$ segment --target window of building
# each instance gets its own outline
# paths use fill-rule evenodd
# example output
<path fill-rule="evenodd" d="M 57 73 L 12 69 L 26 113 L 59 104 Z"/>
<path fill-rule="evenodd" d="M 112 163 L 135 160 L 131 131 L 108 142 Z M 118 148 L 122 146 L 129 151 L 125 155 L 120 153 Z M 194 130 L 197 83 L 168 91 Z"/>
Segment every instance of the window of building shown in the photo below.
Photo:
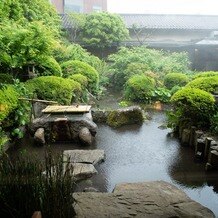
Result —
<path fill-rule="evenodd" d="M 97 5 L 93 5 L 93 11 L 96 12 L 101 12 L 102 11 L 102 7 Z"/>
<path fill-rule="evenodd" d="M 83 0 L 65 0 L 65 12 L 75 12 L 82 13 L 83 11 Z"/>

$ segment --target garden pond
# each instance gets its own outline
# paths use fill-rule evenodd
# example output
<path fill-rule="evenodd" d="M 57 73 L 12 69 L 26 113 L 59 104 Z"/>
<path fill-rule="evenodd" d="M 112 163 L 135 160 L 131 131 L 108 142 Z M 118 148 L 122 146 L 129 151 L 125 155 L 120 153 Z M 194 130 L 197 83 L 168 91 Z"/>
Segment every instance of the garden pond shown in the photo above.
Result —
<path fill-rule="evenodd" d="M 88 180 L 81 181 L 78 185 L 77 190 L 80 191 L 87 187 L 93 187 L 103 192 L 111 192 L 117 183 L 132 182 L 137 182 L 163 180 L 171 183 L 183 190 L 194 200 L 211 209 L 218 218 L 218 172 L 204 172 L 205 163 L 197 162 L 194 159 L 194 151 L 188 147 L 182 147 L 177 139 L 172 136 L 171 129 L 161 128 L 165 122 L 166 117 L 164 111 L 150 110 L 148 112 L 151 119 L 144 122 L 142 126 L 132 125 L 126 126 L 116 129 L 114 129 L 102 124 L 98 124 L 98 131 L 96 136 L 95 145 L 88 147 L 83 147 L 79 145 L 67 143 L 62 143 L 52 144 L 52 150 L 55 152 L 77 148 L 82 149 L 104 149 L 106 156 L 105 162 L 96 166 L 98 173 Z M 10 155 L 17 155 L 21 150 L 29 153 L 37 153 L 38 156 L 43 158 L 45 148 L 32 146 L 31 139 L 27 138 L 22 142 L 22 146 L 18 146 L 8 151 Z M 110 101 L 104 100 L 103 105 L 114 108 L 118 106 L 114 100 Z"/>

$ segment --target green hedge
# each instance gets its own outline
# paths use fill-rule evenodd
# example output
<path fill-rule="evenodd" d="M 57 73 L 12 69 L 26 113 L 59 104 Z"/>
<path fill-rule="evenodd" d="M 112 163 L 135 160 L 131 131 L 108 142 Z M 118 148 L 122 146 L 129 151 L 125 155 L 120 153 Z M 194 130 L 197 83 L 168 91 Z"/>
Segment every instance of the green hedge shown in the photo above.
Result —
<path fill-rule="evenodd" d="M 218 74 L 218 72 L 212 71 L 208 71 L 204 72 L 200 72 L 196 74 L 195 74 L 193 78 L 195 79 L 201 77 L 206 77 L 217 76 Z"/>
<path fill-rule="evenodd" d="M 65 62 L 61 65 L 63 74 L 64 77 L 68 77 L 74 74 L 81 74 L 87 77 L 88 81 L 88 85 L 87 87 L 90 92 L 95 93 L 98 89 L 99 79 L 99 75 L 98 73 L 93 67 L 86 63 L 80 61 L 76 61 L 76 60 L 74 61 L 69 61 Z"/>
<path fill-rule="evenodd" d="M 35 78 L 26 82 L 26 86 L 29 91 L 36 93 L 36 94 L 39 99 L 47 100 L 56 101 L 61 104 L 70 104 L 73 96 L 73 91 L 72 93 L 73 88 L 73 84 L 70 80 L 59 77 L 53 76 L 44 76 L 36 78 Z"/>
<path fill-rule="evenodd" d="M 155 86 L 155 82 L 153 78 L 143 75 L 135 75 L 131 77 L 130 78 L 127 82 L 125 88 L 125 95 L 126 99 L 133 101 L 140 102 L 150 102 L 152 98 L 154 92 Z"/>
<path fill-rule="evenodd" d="M 164 78 L 164 84 L 168 89 L 172 89 L 175 86 L 180 86 L 180 87 L 184 86 L 188 83 L 189 79 L 188 79 L 187 75 L 180 73 L 171 73 L 167 74 Z"/>
<path fill-rule="evenodd" d="M 60 66 L 58 62 L 52 57 L 46 57 L 46 58 L 39 61 L 40 66 L 38 68 L 37 66 L 39 73 L 39 75 L 44 76 L 62 76 L 62 71 Z"/>
<path fill-rule="evenodd" d="M 88 84 L 88 80 L 87 77 L 81 74 L 74 74 L 68 77 L 68 78 L 73 80 L 79 83 L 80 83 L 80 85 L 84 88 L 86 88 Z"/>
<path fill-rule="evenodd" d="M 215 110 L 215 100 L 211 93 L 195 88 L 184 87 L 178 91 L 172 96 L 171 101 L 175 106 L 177 111 L 179 110 L 181 115 L 180 119 L 181 118 L 188 118 L 195 124 L 205 125 L 208 126 L 210 119 L 214 114 Z"/>
<path fill-rule="evenodd" d="M 200 77 L 195 79 L 187 84 L 187 87 L 196 88 L 198 88 L 205 91 L 212 93 L 214 93 L 218 91 L 217 88 L 218 90 L 218 75 L 216 76 L 204 77 Z"/>
<path fill-rule="evenodd" d="M 18 99 L 19 95 L 12 86 L 4 86 L 4 87 L 0 89 L 0 122 L 4 120 L 11 112 L 17 108 L 18 104 Z"/>

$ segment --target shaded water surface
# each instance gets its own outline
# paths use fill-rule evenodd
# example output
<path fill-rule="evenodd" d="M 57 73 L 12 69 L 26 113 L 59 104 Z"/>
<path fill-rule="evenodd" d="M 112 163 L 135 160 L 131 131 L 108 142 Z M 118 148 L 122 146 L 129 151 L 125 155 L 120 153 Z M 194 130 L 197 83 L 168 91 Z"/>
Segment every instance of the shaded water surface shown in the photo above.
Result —
<path fill-rule="evenodd" d="M 172 183 L 183 190 L 193 199 L 209 208 L 218 216 L 218 172 L 205 173 L 204 169 L 205 163 L 199 163 L 194 161 L 194 153 L 192 149 L 187 147 L 182 147 L 176 139 L 170 136 L 170 130 L 159 128 L 165 121 L 165 117 L 164 112 L 150 111 L 151 120 L 147 121 L 141 126 L 132 125 L 123 127 L 118 129 L 113 129 L 104 125 L 100 125 L 96 137 L 96 142 L 94 146 L 90 147 L 82 147 L 78 145 L 66 144 L 56 144 L 52 145 L 52 149 L 56 152 L 64 150 L 77 148 L 88 149 L 104 149 L 106 154 L 106 160 L 96 167 L 99 173 L 89 180 L 84 181 L 79 184 L 78 190 L 82 190 L 83 188 L 92 186 L 104 192 L 111 192 L 117 183 L 130 182 L 138 182 L 159 180 L 163 180 Z M 39 156 L 43 156 L 44 152 L 44 148 L 25 145 L 26 151 L 31 152 L 35 151 Z M 9 152 L 16 155 L 18 148 Z"/>

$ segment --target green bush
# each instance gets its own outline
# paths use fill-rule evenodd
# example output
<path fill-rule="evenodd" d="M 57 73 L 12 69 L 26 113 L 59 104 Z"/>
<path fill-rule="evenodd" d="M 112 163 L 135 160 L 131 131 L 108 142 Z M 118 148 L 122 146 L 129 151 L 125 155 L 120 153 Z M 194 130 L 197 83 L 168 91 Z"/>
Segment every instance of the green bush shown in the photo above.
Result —
<path fill-rule="evenodd" d="M 110 69 L 108 75 L 112 84 L 118 89 L 122 89 L 125 83 L 129 76 L 136 73 L 141 73 L 139 72 L 145 73 L 142 71 L 148 70 L 153 72 L 161 76 L 165 75 L 166 73 L 177 72 L 187 72 L 189 68 L 189 63 L 188 56 L 185 52 L 179 53 L 169 53 L 152 49 L 149 49 L 143 46 L 128 48 L 122 47 L 117 53 L 109 55 L 108 60 L 110 62 Z"/>
<path fill-rule="evenodd" d="M 72 103 L 78 101 L 79 101 L 82 96 L 83 93 L 86 93 L 86 90 L 82 90 L 81 84 L 78 82 L 74 80 L 69 78 L 70 79 L 65 79 L 68 80 L 69 80 L 71 87 L 72 93 L 72 97 L 71 101 Z"/>
<path fill-rule="evenodd" d="M 39 67 L 37 67 L 37 69 L 39 72 L 38 74 L 42 76 L 60 76 L 62 75 L 62 71 L 60 66 L 56 60 L 52 57 L 47 57 L 43 58 L 43 59 L 39 61 Z"/>
<path fill-rule="evenodd" d="M 167 74 L 164 78 L 164 84 L 168 89 L 172 89 L 175 85 L 176 87 L 176 85 L 181 87 L 186 85 L 188 83 L 188 79 L 187 75 L 180 73 L 171 73 Z"/>
<path fill-rule="evenodd" d="M 9 73 L 5 74 L 6 73 L 0 73 L 0 84 L 4 83 L 5 84 L 12 84 L 13 83 L 13 79 L 12 75 L 8 74 Z"/>
<path fill-rule="evenodd" d="M 101 71 L 102 66 L 103 62 L 97 57 L 93 55 L 88 52 L 78 44 L 70 44 L 69 46 L 65 47 L 66 46 L 61 46 L 56 52 L 55 56 L 59 63 L 61 63 L 72 60 L 78 60 L 86 63 L 90 65 L 94 68 L 99 72 Z"/>
<path fill-rule="evenodd" d="M 155 89 L 155 82 L 153 78 L 148 77 L 144 75 L 135 75 L 131 77 L 130 78 L 127 82 L 125 88 L 125 95 L 126 99 L 133 101 L 140 102 L 150 102 L 152 98 L 154 89 Z"/>
<path fill-rule="evenodd" d="M 18 94 L 12 86 L 5 86 L 0 89 L 0 122 L 4 120 L 10 113 L 18 107 L 18 99 L 19 95 Z"/>
<path fill-rule="evenodd" d="M 79 83 L 80 83 L 80 85 L 84 88 L 86 88 L 88 84 L 88 80 L 87 77 L 81 74 L 74 74 L 68 77 L 68 78 L 73 80 Z"/>
<path fill-rule="evenodd" d="M 72 84 L 73 84 L 70 80 L 59 77 L 51 76 L 44 76 L 36 78 L 35 78 L 26 82 L 26 87 L 32 92 L 36 94 L 39 99 L 47 100 L 56 101 L 61 104 L 69 104 L 71 103 L 72 95 L 73 95 L 72 88 Z"/>
<path fill-rule="evenodd" d="M 187 84 L 187 87 L 196 88 L 198 88 L 205 91 L 212 93 L 216 93 L 218 88 L 218 75 L 216 76 L 204 77 L 200 77 L 195 79 Z"/>
<path fill-rule="evenodd" d="M 87 77 L 88 81 L 88 87 L 87 85 L 88 90 L 92 93 L 96 93 L 98 89 L 99 79 L 99 75 L 97 71 L 91 66 L 90 65 L 80 61 L 68 61 L 66 62 L 65 62 L 61 65 L 64 77 L 68 77 L 74 74 L 81 74 Z"/>
<path fill-rule="evenodd" d="M 181 119 L 188 118 L 193 124 L 203 126 L 208 126 L 210 123 L 210 118 L 214 115 L 215 109 L 215 100 L 213 96 L 209 93 L 205 91 L 195 88 L 184 87 L 178 91 L 172 96 L 171 101 L 174 105 L 176 107 L 176 111 L 180 111 L 180 115 L 179 119 Z"/>
<path fill-rule="evenodd" d="M 209 71 L 205 72 L 200 72 L 196 74 L 195 74 L 193 78 L 195 79 L 201 77 L 206 77 L 217 76 L 218 74 L 218 72 L 212 71 Z"/>

